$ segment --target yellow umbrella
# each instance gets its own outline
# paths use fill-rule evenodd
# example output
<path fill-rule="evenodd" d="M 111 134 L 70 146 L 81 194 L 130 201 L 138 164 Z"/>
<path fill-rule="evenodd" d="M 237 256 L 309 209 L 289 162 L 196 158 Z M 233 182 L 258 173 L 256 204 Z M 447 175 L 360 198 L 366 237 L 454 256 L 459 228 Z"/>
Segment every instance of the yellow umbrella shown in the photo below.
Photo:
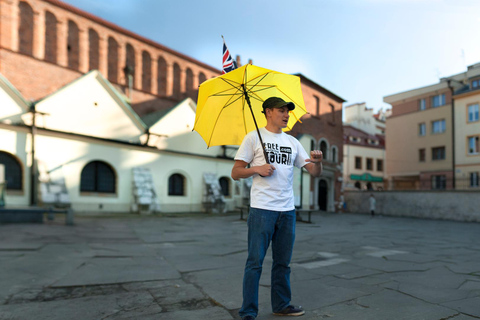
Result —
<path fill-rule="evenodd" d="M 258 128 L 266 125 L 266 120 L 263 111 L 262 105 L 265 100 L 274 96 L 295 104 L 295 109 L 291 111 L 291 115 L 287 126 L 283 131 L 290 131 L 296 122 L 306 113 L 299 77 L 278 72 L 248 64 L 225 74 L 208 80 L 200 84 L 194 128 L 206 142 L 208 147 L 222 145 L 240 145 L 245 135 L 256 129 L 263 144 Z"/>

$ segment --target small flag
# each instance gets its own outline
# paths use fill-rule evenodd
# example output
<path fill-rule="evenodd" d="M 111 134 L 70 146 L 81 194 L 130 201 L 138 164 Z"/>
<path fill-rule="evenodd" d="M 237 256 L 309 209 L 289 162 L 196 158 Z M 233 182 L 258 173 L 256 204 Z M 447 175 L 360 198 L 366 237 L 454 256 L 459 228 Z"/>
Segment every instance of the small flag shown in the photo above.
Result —
<path fill-rule="evenodd" d="M 231 56 L 229 51 L 225 43 L 225 41 L 223 38 L 223 68 L 222 70 L 223 74 L 227 73 L 235 69 L 236 68 L 236 64 L 235 62 Z"/>

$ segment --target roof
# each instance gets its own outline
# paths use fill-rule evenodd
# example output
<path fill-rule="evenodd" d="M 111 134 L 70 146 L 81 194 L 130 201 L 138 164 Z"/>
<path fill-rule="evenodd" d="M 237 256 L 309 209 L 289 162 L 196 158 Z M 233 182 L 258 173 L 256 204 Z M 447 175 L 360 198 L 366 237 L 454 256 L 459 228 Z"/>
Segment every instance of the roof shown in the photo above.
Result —
<path fill-rule="evenodd" d="M 381 135 L 375 134 L 377 135 L 372 135 L 362 130 L 349 125 L 344 125 L 343 130 L 344 144 L 351 145 L 356 145 L 368 147 L 373 148 L 378 148 L 382 149 L 385 148 L 385 138 Z M 361 138 L 360 142 L 350 141 L 349 136 Z M 368 139 L 375 141 L 379 141 L 379 145 L 372 145 L 367 142 Z"/>
<path fill-rule="evenodd" d="M 310 79 L 306 77 L 303 74 L 299 73 L 295 74 L 295 75 L 300 77 L 301 79 L 301 81 L 305 82 L 311 86 L 315 88 L 319 91 L 332 98 L 338 102 L 342 103 L 346 101 L 347 100 L 345 100 L 332 92 L 321 86 L 315 82 Z"/>
<path fill-rule="evenodd" d="M 26 110 L 24 111 L 28 111 L 28 110 L 32 104 L 32 102 L 30 102 L 26 101 L 20 92 L 9 82 L 7 78 L 5 78 L 0 72 L 0 85 L 19 105 L 20 106 Z"/>
<path fill-rule="evenodd" d="M 176 107 L 176 106 L 165 109 L 156 111 L 146 114 L 142 116 L 141 117 L 141 118 L 147 126 L 148 127 L 150 127 L 156 123 L 167 114 Z"/>

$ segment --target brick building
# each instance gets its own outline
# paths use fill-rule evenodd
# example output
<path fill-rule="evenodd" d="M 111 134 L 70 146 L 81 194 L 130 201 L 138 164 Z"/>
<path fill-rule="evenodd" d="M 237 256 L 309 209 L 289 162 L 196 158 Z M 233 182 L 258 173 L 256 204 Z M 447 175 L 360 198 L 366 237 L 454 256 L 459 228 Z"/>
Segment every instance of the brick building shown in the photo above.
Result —
<path fill-rule="evenodd" d="M 222 74 L 219 70 L 88 13 L 57 0 L 0 0 L 0 71 L 20 92 L 27 99 L 36 100 L 52 93 L 91 70 L 97 69 L 121 92 L 129 99 L 134 110 L 140 115 L 174 106 L 186 97 L 192 97 L 195 101 L 199 83 L 207 79 Z"/>
<path fill-rule="evenodd" d="M 196 99 L 198 86 L 205 80 L 220 75 L 221 71 L 199 61 L 58 0 L 0 0 L 0 72 L 26 101 L 37 101 L 55 93 L 93 70 L 98 70 L 140 117 L 144 119 L 146 115 L 170 110 L 188 98 Z M 343 149 L 342 132 L 342 104 L 345 100 L 300 74 L 306 108 L 308 112 L 290 133 L 303 141 L 307 149 L 320 148 L 325 156 L 323 177 L 311 179 L 302 175 L 301 181 L 307 186 L 304 193 L 305 201 L 300 202 L 301 206 L 333 211 L 341 189 Z"/>
<path fill-rule="evenodd" d="M 324 156 L 323 167 L 324 165 L 324 171 L 321 177 L 311 180 L 310 192 L 313 194 L 310 205 L 321 210 L 331 211 L 335 211 L 335 203 L 341 194 L 342 184 L 343 138 L 342 113 L 342 105 L 345 100 L 309 79 L 301 74 L 296 74 L 300 77 L 305 104 L 308 113 L 302 117 L 301 123 L 297 123 L 289 133 L 296 137 L 307 136 L 310 141 L 310 148 L 305 150 L 320 149 Z"/>

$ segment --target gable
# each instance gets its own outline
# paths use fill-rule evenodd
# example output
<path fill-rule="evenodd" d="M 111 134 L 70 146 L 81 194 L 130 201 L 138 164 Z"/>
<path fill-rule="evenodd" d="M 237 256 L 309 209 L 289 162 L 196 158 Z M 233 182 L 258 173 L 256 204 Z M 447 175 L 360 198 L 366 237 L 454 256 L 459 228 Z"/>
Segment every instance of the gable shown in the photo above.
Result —
<path fill-rule="evenodd" d="M 37 126 L 49 129 L 109 139 L 122 140 L 132 142 L 139 142 L 140 136 L 144 134 L 146 126 L 124 100 L 115 88 L 97 71 L 92 71 L 49 96 L 36 103 L 36 110 L 46 114 L 39 118 Z"/>
<path fill-rule="evenodd" d="M 0 74 L 0 122 L 4 122 L 9 124 L 13 124 L 22 123 L 21 115 L 29 111 L 30 105 L 24 99 L 21 95 L 13 86 L 9 81 Z"/>

